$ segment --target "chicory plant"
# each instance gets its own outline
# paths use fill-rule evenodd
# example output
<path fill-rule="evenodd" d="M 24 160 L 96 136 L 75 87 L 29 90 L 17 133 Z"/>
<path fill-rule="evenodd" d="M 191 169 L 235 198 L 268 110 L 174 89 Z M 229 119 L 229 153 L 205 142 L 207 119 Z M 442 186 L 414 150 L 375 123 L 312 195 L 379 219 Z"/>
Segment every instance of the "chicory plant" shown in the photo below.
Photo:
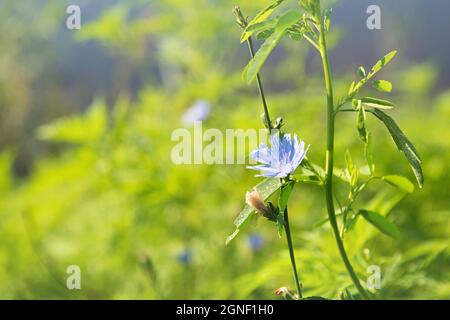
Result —
<path fill-rule="evenodd" d="M 373 97 L 368 97 L 361 94 L 361 89 L 371 83 L 374 88 L 382 92 L 390 92 L 393 86 L 388 80 L 372 79 L 396 56 L 396 51 L 392 51 L 374 64 L 368 72 L 362 65 L 357 71 L 359 78 L 350 84 L 347 94 L 339 99 L 334 98 L 332 76 L 327 47 L 327 38 L 331 25 L 331 9 L 323 9 L 320 0 L 301 0 L 298 7 L 276 16 L 273 13 L 289 0 L 278 0 L 257 14 L 253 19 L 246 18 L 237 6 L 233 10 L 237 23 L 242 30 L 241 43 L 247 42 L 251 58 L 243 73 L 243 78 L 250 84 L 255 80 L 258 87 L 264 113 L 262 122 L 270 134 L 270 145 L 262 145 L 251 153 L 251 157 L 260 164 L 248 168 L 262 172 L 256 176 L 266 178 L 245 196 L 247 205 L 234 222 L 237 230 L 227 238 L 228 244 L 248 223 L 253 214 L 259 214 L 276 224 L 280 237 L 285 230 L 297 293 L 287 295 L 291 298 L 304 299 L 295 259 L 288 214 L 288 202 L 295 183 L 315 184 L 323 187 L 328 219 L 331 226 L 339 253 L 360 299 L 369 299 L 374 296 L 365 288 L 354 270 L 343 243 L 344 236 L 360 216 L 385 234 L 395 238 L 399 235 L 398 227 L 381 214 L 363 208 L 356 208 L 355 200 L 373 180 L 381 180 L 406 192 L 412 192 L 414 186 L 407 178 L 397 175 L 376 175 L 371 144 L 372 138 L 366 124 L 366 114 L 371 114 L 385 125 L 396 146 L 406 157 L 416 178 L 418 185 L 422 187 L 424 180 L 421 166 L 422 160 L 414 146 L 386 111 L 394 107 L 393 102 Z M 282 131 L 283 119 L 279 118 L 272 122 L 262 83 L 260 71 L 267 58 L 280 41 L 287 36 L 295 41 L 304 40 L 319 54 L 322 62 L 325 93 L 327 122 L 325 160 L 324 168 L 311 162 L 306 158 L 307 149 L 303 141 L 299 141 L 297 136 Z M 337 116 L 342 114 L 353 114 L 355 118 L 356 131 L 363 147 L 369 173 L 369 177 L 362 182 L 359 168 L 355 166 L 348 150 L 345 156 L 347 168 L 341 172 L 335 171 L 334 164 L 335 123 Z M 334 188 L 334 178 L 339 178 L 347 183 L 349 188 L 348 198 L 345 203 L 336 198 Z M 276 191 L 280 191 L 277 205 L 267 201 Z M 254 51 L 253 38 L 263 41 L 258 51 Z"/>

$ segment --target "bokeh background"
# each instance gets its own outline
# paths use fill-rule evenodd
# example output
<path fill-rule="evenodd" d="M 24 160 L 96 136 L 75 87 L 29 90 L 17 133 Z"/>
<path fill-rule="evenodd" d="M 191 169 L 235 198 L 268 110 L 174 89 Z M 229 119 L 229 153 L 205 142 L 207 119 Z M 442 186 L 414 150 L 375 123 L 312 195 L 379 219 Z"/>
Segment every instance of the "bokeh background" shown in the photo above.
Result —
<path fill-rule="evenodd" d="M 246 298 L 273 299 L 275 288 L 293 285 L 285 240 L 279 240 L 273 226 L 261 220 L 240 235 L 227 247 L 223 241 L 233 230 L 233 219 L 243 207 L 245 192 L 259 181 L 242 165 L 173 165 L 170 159 L 172 130 L 182 127 L 182 115 L 198 100 L 206 100 L 212 107 L 204 128 L 262 128 L 258 114 L 262 111 L 255 86 L 246 86 L 240 75 L 249 58 L 247 48 L 239 43 L 240 32 L 230 11 L 238 3 L 246 14 L 253 15 L 271 1 L 231 0 L 120 0 L 72 1 L 50 0 L 28 1 L 2 0 L 0 4 L 0 298 L 9 299 L 239 299 Z M 360 220 L 345 242 L 359 276 L 365 280 L 367 265 L 380 265 L 383 274 L 382 289 L 376 294 L 383 299 L 450 299 L 449 247 L 450 91 L 450 21 L 448 17 L 450 3 L 440 0 L 341 0 L 334 3 L 331 59 L 337 96 L 343 95 L 360 64 L 368 67 L 393 48 L 400 52 L 382 75 L 394 83 L 394 94 L 384 96 L 398 105 L 391 113 L 416 146 L 424 160 L 425 188 L 408 195 L 375 184 L 362 202 L 389 216 L 401 229 L 401 240 L 392 240 Z M 324 160 L 325 101 L 319 60 L 306 43 L 285 39 L 271 56 L 262 73 L 272 114 L 285 117 L 287 131 L 295 132 L 312 145 L 308 157 L 319 164 Z M 314 227 L 326 215 L 321 189 L 298 184 L 290 210 L 296 251 L 306 294 L 335 298 L 351 284 L 340 260 L 328 226 Z M 373 137 L 378 174 L 399 173 L 414 180 L 407 163 L 382 126 L 371 118 L 369 124 Z M 364 163 L 352 116 L 340 116 L 337 126 L 337 166 L 344 166 L 344 151 L 349 148 L 358 164 Z M 382 7 L 382 30 L 366 29 L 366 9 L 372 3 Z M 72 4 L 81 6 L 82 30 L 66 29 L 66 7 Z M 70 265 L 80 265 L 82 290 L 66 289 L 66 268 Z"/>

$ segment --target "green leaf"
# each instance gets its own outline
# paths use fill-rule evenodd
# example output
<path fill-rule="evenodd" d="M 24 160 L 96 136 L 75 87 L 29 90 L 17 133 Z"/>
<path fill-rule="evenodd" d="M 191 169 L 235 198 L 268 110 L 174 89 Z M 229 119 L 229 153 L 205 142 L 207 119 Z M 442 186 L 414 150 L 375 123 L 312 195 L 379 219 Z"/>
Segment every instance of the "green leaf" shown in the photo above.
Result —
<path fill-rule="evenodd" d="M 279 198 L 279 203 L 278 205 L 279 209 L 279 213 L 277 217 L 277 223 L 278 235 L 281 239 L 282 235 L 282 233 L 284 226 L 285 221 L 284 220 L 284 212 L 287 207 L 288 201 L 292 191 L 293 190 L 294 182 L 291 182 L 281 187 L 281 190 Z"/>
<path fill-rule="evenodd" d="M 384 80 L 375 80 L 377 81 L 373 81 L 373 87 L 381 92 L 391 92 L 393 87 L 391 82 Z"/>
<path fill-rule="evenodd" d="M 264 21 L 251 25 L 250 25 L 246 28 L 244 33 L 242 35 L 240 40 L 241 42 L 242 43 L 249 39 L 254 33 L 257 33 L 262 32 L 266 30 L 273 29 L 276 25 L 277 21 L 276 19 L 273 19 Z"/>
<path fill-rule="evenodd" d="M 359 75 L 363 78 L 367 77 L 366 76 L 366 72 L 364 67 L 362 66 L 360 66 L 357 71 Z"/>
<path fill-rule="evenodd" d="M 327 217 L 325 218 L 324 218 L 321 220 L 317 222 L 313 225 L 313 229 L 319 228 L 320 227 L 325 224 L 325 223 L 329 221 L 329 218 Z"/>
<path fill-rule="evenodd" d="M 361 215 L 370 223 L 383 233 L 393 238 L 398 239 L 400 236 L 400 232 L 397 226 L 391 222 L 385 217 L 373 211 L 361 210 L 359 210 L 359 214 Z"/>
<path fill-rule="evenodd" d="M 392 51 L 386 55 L 375 64 L 372 68 L 370 73 L 370 77 L 371 77 L 378 72 L 393 59 L 397 52 L 395 49 L 394 51 Z"/>
<path fill-rule="evenodd" d="M 320 8 L 320 2 L 317 0 L 301 0 L 300 3 L 300 4 L 303 8 L 303 9 L 314 17 L 318 19 L 319 19 L 320 15 L 321 15 Z"/>
<path fill-rule="evenodd" d="M 381 59 L 374 65 L 369 73 L 362 79 L 356 84 L 351 87 L 348 93 L 349 96 L 352 97 L 360 90 L 362 86 L 366 84 L 369 79 L 370 79 L 378 72 L 388 63 L 392 60 L 392 58 L 396 55 L 397 51 L 394 50 Z M 383 80 L 379 81 L 375 81 L 373 84 L 376 88 L 384 92 L 390 87 L 389 93 L 392 89 L 392 84 L 386 81 Z"/>
<path fill-rule="evenodd" d="M 277 26 L 276 27 L 276 31 L 284 31 L 286 30 L 299 21 L 302 17 L 302 16 L 299 11 L 294 10 L 290 10 L 286 12 L 286 13 L 279 17 Z"/>
<path fill-rule="evenodd" d="M 256 54 L 254 58 L 250 60 L 243 73 L 243 77 L 249 85 L 254 79 L 255 79 L 263 65 L 273 49 L 274 49 L 284 35 L 284 33 L 275 31 L 272 35 L 267 38 L 261 47 Z"/>
<path fill-rule="evenodd" d="M 412 193 L 414 190 L 414 186 L 410 180 L 405 177 L 397 175 L 386 175 L 388 176 L 383 176 L 381 179 L 386 182 L 408 193 Z"/>
<path fill-rule="evenodd" d="M 276 28 L 273 28 L 269 29 L 262 31 L 258 33 L 257 32 L 256 39 L 259 40 L 265 40 L 271 36 L 274 33 L 275 29 Z"/>
<path fill-rule="evenodd" d="M 375 165 L 373 157 L 372 148 L 372 136 L 370 132 L 368 132 L 367 135 L 367 143 L 365 144 L 364 155 L 365 153 L 366 162 L 367 162 L 370 174 L 371 175 L 373 175 L 373 173 L 375 170 Z"/>
<path fill-rule="evenodd" d="M 362 103 L 361 100 L 357 99 L 352 99 L 352 107 L 356 110 L 358 110 L 360 107 Z"/>
<path fill-rule="evenodd" d="M 304 34 L 304 30 L 303 32 L 300 28 L 289 28 L 287 32 L 288 32 L 289 37 L 293 40 L 297 41 L 302 39 Z"/>
<path fill-rule="evenodd" d="M 362 104 L 359 108 L 357 118 L 357 128 L 360 139 L 365 143 L 367 143 L 367 137 L 366 122 L 366 118 L 365 109 L 363 105 Z"/>
<path fill-rule="evenodd" d="M 231 235 L 227 237 L 225 244 L 228 245 L 237 235 L 240 231 L 240 230 L 238 227 Z"/>
<path fill-rule="evenodd" d="M 301 19 L 301 14 L 297 11 L 292 10 L 287 12 L 283 15 L 279 17 L 274 33 L 268 38 L 266 40 L 256 54 L 254 58 L 250 61 L 243 74 L 244 80 L 245 78 L 248 84 L 249 84 L 254 80 L 270 54 L 291 26 Z"/>
<path fill-rule="evenodd" d="M 303 174 L 308 176 L 311 175 L 315 176 L 319 179 L 318 180 L 322 181 L 326 178 L 326 173 L 324 169 L 318 165 L 310 162 L 306 157 L 302 162 L 301 165 L 303 173 Z M 297 176 L 299 179 L 302 174 L 300 174 L 300 176 L 296 175 L 293 176 Z"/>
<path fill-rule="evenodd" d="M 267 178 L 256 186 L 255 187 L 259 192 L 264 200 L 268 199 L 273 193 L 281 187 L 280 179 L 274 178 Z M 243 209 L 235 220 L 234 223 L 237 229 L 227 238 L 226 243 L 227 244 L 232 240 L 247 223 L 252 214 L 256 211 L 251 207 L 247 205 Z"/>
<path fill-rule="evenodd" d="M 344 226 L 344 232 L 348 232 L 352 230 L 356 224 L 358 220 L 359 216 L 359 214 L 358 213 L 354 214 L 352 210 L 352 213 L 347 219 Z M 348 213 L 348 210 L 347 211 Z"/>
<path fill-rule="evenodd" d="M 391 135 L 399 151 L 403 152 L 411 167 L 414 173 L 420 188 L 422 187 L 424 182 L 424 178 L 421 166 L 422 162 L 420 157 L 417 151 L 414 146 L 405 135 L 398 126 L 392 118 L 382 111 L 377 109 L 369 111 L 373 114 L 384 123 Z"/>
<path fill-rule="evenodd" d="M 270 17 L 275 10 L 284 0 L 277 0 L 276 2 L 268 6 L 258 13 L 248 24 L 246 28 L 241 36 L 241 43 L 245 41 L 256 31 L 251 28 L 254 28 L 254 26 L 264 22 Z"/>
<path fill-rule="evenodd" d="M 326 31 L 329 31 L 331 24 L 331 22 L 332 8 L 327 8 L 329 9 L 325 9 L 324 14 L 324 19 Z"/>
<path fill-rule="evenodd" d="M 367 106 L 375 108 L 386 109 L 391 109 L 395 106 L 394 105 L 392 102 L 386 100 L 375 98 L 370 97 L 366 97 L 361 99 L 362 103 Z"/>
<path fill-rule="evenodd" d="M 335 168 L 333 171 L 333 175 L 336 177 L 349 184 L 351 183 L 351 178 L 348 173 L 348 170 L 346 170 L 339 168 Z"/>
<path fill-rule="evenodd" d="M 320 179 L 316 175 L 310 174 L 312 175 L 301 174 L 297 174 L 295 175 L 294 176 L 294 180 L 297 182 L 305 183 L 308 184 L 321 185 L 322 183 Z"/>
<path fill-rule="evenodd" d="M 277 230 L 279 238 L 282 238 L 282 234 L 284 226 L 285 221 L 284 218 L 283 213 L 282 215 L 281 210 L 277 216 Z"/>
<path fill-rule="evenodd" d="M 355 186 L 358 180 L 359 172 L 358 168 L 353 164 L 353 161 L 349 150 L 346 150 L 345 158 L 347 167 L 347 172 L 349 177 L 348 181 L 349 180 L 351 186 Z"/>
<path fill-rule="evenodd" d="M 350 86 L 348 92 L 349 97 L 353 92 L 355 88 L 356 83 L 354 82 L 356 81 L 353 81 Z"/>
<path fill-rule="evenodd" d="M 368 210 L 377 212 L 382 215 L 386 215 L 405 197 L 406 193 L 404 192 L 394 192 L 385 188 L 383 188 L 377 192 L 372 196 L 368 202 L 366 202 L 365 207 Z"/>
<path fill-rule="evenodd" d="M 283 186 L 281 189 L 279 200 L 279 209 L 280 213 L 283 213 L 287 206 L 288 201 L 294 185 L 294 183 L 292 182 Z"/>

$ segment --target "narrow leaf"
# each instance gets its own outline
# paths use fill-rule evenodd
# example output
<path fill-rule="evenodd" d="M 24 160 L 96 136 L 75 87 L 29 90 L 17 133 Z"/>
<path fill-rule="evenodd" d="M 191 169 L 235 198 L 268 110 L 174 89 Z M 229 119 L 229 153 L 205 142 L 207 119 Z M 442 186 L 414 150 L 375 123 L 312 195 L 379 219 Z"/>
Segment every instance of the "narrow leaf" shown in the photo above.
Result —
<path fill-rule="evenodd" d="M 421 166 L 422 162 L 420 157 L 417 151 L 414 146 L 405 135 L 398 126 L 392 118 L 382 111 L 377 109 L 369 111 L 373 114 L 384 123 L 391 135 L 399 151 L 403 152 L 411 167 L 414 173 L 420 188 L 422 187 L 424 182 L 424 178 Z"/>
<path fill-rule="evenodd" d="M 366 121 L 366 117 L 365 110 L 363 105 L 361 105 L 358 111 L 357 120 L 357 128 L 360 139 L 365 143 L 367 143 L 367 138 Z"/>
<path fill-rule="evenodd" d="M 286 12 L 283 16 L 279 17 L 277 25 L 273 34 L 266 40 L 258 51 L 253 59 L 249 62 L 248 66 L 244 72 L 243 75 L 249 85 L 256 77 L 261 68 L 272 51 L 276 46 L 291 26 L 301 19 L 301 14 L 297 11 L 293 10 Z"/>
<path fill-rule="evenodd" d="M 386 55 L 375 64 L 372 68 L 371 72 L 371 76 L 380 71 L 383 67 L 389 63 L 396 54 L 398 52 L 395 50 L 393 51 L 392 51 Z"/>
<path fill-rule="evenodd" d="M 289 183 L 284 186 L 281 189 L 279 200 L 279 209 L 280 213 L 284 212 L 285 208 L 286 209 L 288 201 L 294 185 L 294 183 Z"/>
<path fill-rule="evenodd" d="M 273 28 L 269 29 L 262 31 L 258 33 L 257 32 L 256 39 L 259 40 L 265 40 L 271 36 L 274 33 L 275 29 L 276 28 Z"/>
<path fill-rule="evenodd" d="M 329 8 L 324 11 L 324 19 L 326 31 L 329 31 L 331 24 L 331 22 L 332 8 Z"/>
<path fill-rule="evenodd" d="M 358 169 L 354 164 L 349 150 L 347 150 L 345 156 L 345 158 L 347 166 L 347 172 L 349 180 L 351 186 L 355 186 L 358 180 L 359 173 Z"/>
<path fill-rule="evenodd" d="M 237 235 L 239 233 L 240 229 L 235 229 L 235 231 L 229 236 L 227 238 L 225 243 L 227 244 L 233 240 Z"/>
<path fill-rule="evenodd" d="M 386 100 L 375 98 L 370 97 L 366 97 L 361 99 L 362 103 L 367 106 L 375 108 L 386 109 L 390 109 L 394 107 L 394 104 L 391 102 Z"/>
<path fill-rule="evenodd" d="M 286 12 L 286 13 L 279 17 L 278 22 L 276 27 L 276 31 L 282 32 L 286 30 L 298 22 L 302 17 L 302 16 L 299 11 L 294 10 L 290 10 Z"/>
<path fill-rule="evenodd" d="M 344 182 L 348 183 L 349 185 L 351 182 L 351 178 L 348 172 L 348 170 L 346 170 L 339 168 L 335 168 L 333 171 L 333 175 L 340 179 Z"/>
<path fill-rule="evenodd" d="M 360 66 L 357 71 L 359 75 L 363 78 L 367 77 L 366 76 L 366 72 L 364 67 L 362 66 Z"/>
<path fill-rule="evenodd" d="M 353 81 L 350 86 L 348 92 L 349 97 L 353 92 L 356 84 L 355 81 Z"/>
<path fill-rule="evenodd" d="M 359 212 L 360 216 L 361 215 L 370 223 L 383 233 L 393 238 L 398 239 L 400 236 L 400 232 L 397 226 L 391 222 L 385 217 L 373 211 L 361 210 Z"/>
<path fill-rule="evenodd" d="M 245 41 L 253 34 L 254 30 L 252 31 L 253 26 L 254 26 L 263 22 L 267 20 L 272 14 L 275 10 L 284 0 L 277 0 L 276 2 L 268 6 L 258 13 L 248 24 L 246 28 L 241 36 L 241 43 Z"/>
<path fill-rule="evenodd" d="M 284 36 L 284 32 L 277 32 L 275 31 L 272 35 L 267 38 L 252 60 L 248 64 L 243 73 L 243 77 L 247 82 L 249 84 L 255 79 L 263 65 L 272 51 L 276 46 L 282 38 Z"/>
<path fill-rule="evenodd" d="M 278 21 L 275 19 L 271 19 L 273 20 L 268 20 L 264 21 L 251 25 L 250 25 L 246 28 L 244 33 L 242 35 L 240 40 L 241 42 L 242 43 L 249 39 L 254 33 L 257 33 L 262 32 L 266 30 L 273 29 Z"/>
<path fill-rule="evenodd" d="M 285 221 L 284 218 L 283 213 L 282 215 L 281 210 L 277 217 L 277 229 L 279 238 L 282 238 L 282 234 L 284 226 Z"/>
<path fill-rule="evenodd" d="M 366 161 L 368 165 L 370 175 L 374 175 L 373 174 L 375 170 L 375 165 L 373 157 L 372 148 L 372 137 L 370 132 L 368 132 L 367 135 L 367 142 L 365 145 L 365 150 L 364 150 Z"/>
<path fill-rule="evenodd" d="M 288 30 L 288 34 L 291 39 L 297 41 L 302 39 L 303 38 L 304 32 L 299 28 L 289 28 Z"/>
<path fill-rule="evenodd" d="M 406 192 L 411 193 L 414 191 L 414 186 L 411 182 L 410 180 L 405 177 L 397 175 L 390 175 L 382 177 L 382 180 Z"/>

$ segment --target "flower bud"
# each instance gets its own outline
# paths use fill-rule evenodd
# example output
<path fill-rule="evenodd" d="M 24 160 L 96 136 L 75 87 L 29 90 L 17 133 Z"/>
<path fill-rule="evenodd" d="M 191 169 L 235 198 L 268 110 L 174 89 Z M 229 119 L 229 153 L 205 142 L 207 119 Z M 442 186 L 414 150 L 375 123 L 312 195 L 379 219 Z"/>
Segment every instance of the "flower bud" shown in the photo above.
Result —
<path fill-rule="evenodd" d="M 285 294 L 289 292 L 290 291 L 289 288 L 285 287 L 279 287 L 281 288 L 277 288 L 274 293 L 277 295 Z"/>
<path fill-rule="evenodd" d="M 277 295 L 282 297 L 287 300 L 297 300 L 297 298 L 295 294 L 287 287 L 281 287 L 277 289 L 276 289 L 274 293 Z"/>
<path fill-rule="evenodd" d="M 245 29 L 247 26 L 247 20 L 242 13 L 239 6 L 235 6 L 232 11 L 235 16 L 237 24 L 243 29 Z"/>
<path fill-rule="evenodd" d="M 268 208 L 265 205 L 262 198 L 260 193 L 254 188 L 251 192 L 247 192 L 246 195 L 246 203 L 251 207 L 264 216 L 269 216 L 270 213 Z"/>
<path fill-rule="evenodd" d="M 276 129 L 280 130 L 281 128 L 284 124 L 283 118 L 281 117 L 279 117 L 275 119 L 274 125 L 274 129 Z"/>

